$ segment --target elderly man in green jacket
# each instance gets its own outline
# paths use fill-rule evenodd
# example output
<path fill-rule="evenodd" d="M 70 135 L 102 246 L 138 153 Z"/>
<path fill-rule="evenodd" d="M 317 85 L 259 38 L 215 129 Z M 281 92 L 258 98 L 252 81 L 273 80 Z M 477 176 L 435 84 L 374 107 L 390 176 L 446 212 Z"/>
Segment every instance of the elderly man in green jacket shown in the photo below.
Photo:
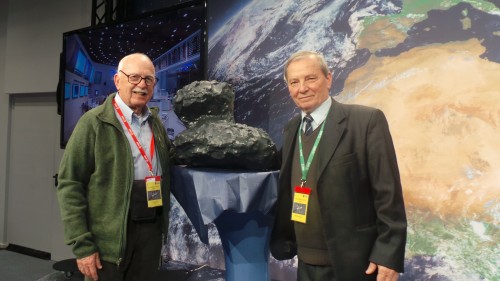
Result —
<path fill-rule="evenodd" d="M 89 111 L 81 117 L 67 145 L 59 170 L 59 183 L 57 192 L 64 226 L 66 243 L 72 246 L 79 270 L 85 275 L 85 280 L 153 280 L 160 264 L 161 248 L 167 233 L 169 213 L 169 172 L 171 145 L 157 112 L 146 105 L 152 97 L 157 80 L 153 63 L 145 54 L 134 53 L 125 57 L 119 62 L 117 73 L 113 77 L 118 92 L 109 96 L 103 104 Z"/>

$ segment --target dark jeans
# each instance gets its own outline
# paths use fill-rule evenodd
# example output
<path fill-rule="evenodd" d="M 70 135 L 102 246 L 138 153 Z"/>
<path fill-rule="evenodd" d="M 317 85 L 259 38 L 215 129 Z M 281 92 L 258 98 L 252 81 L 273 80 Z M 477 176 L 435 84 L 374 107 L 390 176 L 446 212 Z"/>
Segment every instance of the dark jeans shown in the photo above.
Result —
<path fill-rule="evenodd" d="M 329 266 L 323 266 L 307 264 L 299 260 L 298 262 L 297 277 L 297 281 L 336 281 L 335 275 L 333 269 L 333 267 Z"/>
<path fill-rule="evenodd" d="M 161 225 L 159 215 L 151 221 L 141 222 L 135 222 L 129 219 L 127 230 L 127 240 L 125 256 L 119 270 L 116 264 L 101 261 L 103 268 L 98 271 L 99 281 L 135 281 L 156 280 L 158 277 L 158 271 L 160 264 L 160 258 L 162 243 Z M 91 281 L 91 279 L 86 277 L 84 281 Z"/>

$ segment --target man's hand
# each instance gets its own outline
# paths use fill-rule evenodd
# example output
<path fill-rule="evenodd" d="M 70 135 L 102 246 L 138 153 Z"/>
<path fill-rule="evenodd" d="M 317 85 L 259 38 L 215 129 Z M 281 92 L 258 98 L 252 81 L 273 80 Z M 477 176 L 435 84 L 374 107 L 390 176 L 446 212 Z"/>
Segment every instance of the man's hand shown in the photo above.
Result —
<path fill-rule="evenodd" d="M 96 281 L 98 280 L 97 269 L 102 269 L 102 266 L 100 261 L 99 254 L 100 253 L 96 252 L 91 255 L 80 259 L 77 259 L 77 265 L 81 273 L 86 276 Z"/>
<path fill-rule="evenodd" d="M 389 268 L 370 262 L 369 266 L 366 271 L 365 273 L 368 274 L 373 274 L 377 269 L 378 267 L 377 281 L 397 281 L 399 276 L 398 272 Z"/>

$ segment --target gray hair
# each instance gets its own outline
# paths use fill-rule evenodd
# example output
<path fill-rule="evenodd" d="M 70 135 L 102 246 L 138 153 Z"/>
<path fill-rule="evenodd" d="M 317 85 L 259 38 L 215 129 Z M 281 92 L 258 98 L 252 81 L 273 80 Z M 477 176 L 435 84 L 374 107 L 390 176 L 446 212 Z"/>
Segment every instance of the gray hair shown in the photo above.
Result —
<path fill-rule="evenodd" d="M 325 76 L 325 77 L 328 76 L 329 71 L 328 66 L 324 57 L 321 53 L 314 51 L 302 50 L 293 54 L 289 57 L 284 65 L 284 79 L 287 83 L 287 70 L 290 63 L 303 59 L 307 57 L 312 57 L 316 59 L 321 70 Z"/>
<path fill-rule="evenodd" d="M 130 57 L 137 56 L 145 58 L 150 61 L 151 61 L 152 64 L 152 60 L 146 54 L 138 52 L 134 53 L 127 55 L 120 60 L 118 65 L 117 68 L 117 72 L 119 72 L 123 67 L 125 63 Z"/>

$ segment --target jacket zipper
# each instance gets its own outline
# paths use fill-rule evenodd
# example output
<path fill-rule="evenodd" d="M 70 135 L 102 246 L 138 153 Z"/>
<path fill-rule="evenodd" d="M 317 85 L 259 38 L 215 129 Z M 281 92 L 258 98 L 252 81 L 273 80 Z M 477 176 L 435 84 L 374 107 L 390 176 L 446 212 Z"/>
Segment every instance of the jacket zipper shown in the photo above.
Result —
<path fill-rule="evenodd" d="M 126 238 L 126 232 L 128 223 L 128 219 L 127 219 L 130 200 L 130 193 L 131 187 L 129 186 L 128 190 L 127 188 L 127 193 L 124 214 L 125 216 L 123 220 L 123 227 L 121 235 L 120 243 L 119 256 L 118 260 L 116 262 L 118 271 L 120 268 L 121 262 L 123 261 L 124 249 L 124 241 Z M 132 161 L 132 175 L 134 174 L 134 170 L 133 163 Z M 129 149 L 129 154 L 132 159 L 132 153 Z M 126 141 L 128 142 L 128 141 L 124 135 Z"/>

